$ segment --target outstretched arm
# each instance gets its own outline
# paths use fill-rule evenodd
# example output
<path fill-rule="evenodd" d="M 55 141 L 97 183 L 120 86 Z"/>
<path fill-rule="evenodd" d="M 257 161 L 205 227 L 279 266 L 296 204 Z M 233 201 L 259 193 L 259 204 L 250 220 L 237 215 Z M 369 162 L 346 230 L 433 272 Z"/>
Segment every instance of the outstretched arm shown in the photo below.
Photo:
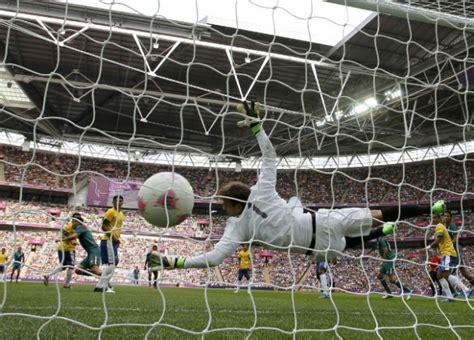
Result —
<path fill-rule="evenodd" d="M 242 240 L 241 230 L 233 221 L 228 221 L 223 236 L 215 246 L 213 250 L 204 254 L 193 257 L 186 259 L 184 264 L 184 268 L 204 268 L 216 266 L 220 264 L 227 258 L 233 254 L 240 244 Z"/>
<path fill-rule="evenodd" d="M 232 255 L 234 251 L 239 247 L 239 243 L 235 242 L 230 242 L 226 240 L 220 240 L 215 246 L 213 250 L 204 254 L 189 258 L 186 259 L 184 263 L 184 268 L 203 268 L 212 267 L 216 266 L 220 264 L 227 258 Z"/>
<path fill-rule="evenodd" d="M 222 240 L 218 242 L 213 250 L 204 254 L 188 258 L 177 256 L 179 257 L 171 256 L 162 256 L 161 259 L 163 266 L 163 268 L 169 270 L 169 269 L 184 268 L 186 269 L 191 268 L 203 268 L 212 267 L 216 266 L 220 264 L 236 250 L 239 245 L 239 242 L 232 242 L 228 240 Z"/>
<path fill-rule="evenodd" d="M 256 136 L 260 149 L 262 153 L 262 163 L 258 181 L 258 189 L 262 192 L 269 191 L 273 192 L 275 191 L 277 175 L 277 164 L 276 153 L 274 148 L 269 138 L 263 129 L 262 129 Z"/>
<path fill-rule="evenodd" d="M 213 250 L 204 254 L 188 258 L 181 257 L 163 256 L 162 261 L 164 269 L 187 268 L 205 268 L 219 265 L 235 251 L 243 240 L 244 236 L 243 237 L 239 228 L 233 223 L 228 221 L 224 234 L 220 240 L 215 246 Z"/>
<path fill-rule="evenodd" d="M 263 129 L 258 118 L 259 110 L 259 106 L 257 103 L 251 102 L 249 106 L 245 101 L 238 111 L 244 112 L 247 116 L 246 123 L 245 125 L 250 126 L 252 133 L 256 136 L 262 155 L 262 165 L 260 171 L 258 182 L 258 189 L 262 194 L 266 191 L 275 192 L 277 173 L 277 161 L 276 152 L 269 138 Z"/>

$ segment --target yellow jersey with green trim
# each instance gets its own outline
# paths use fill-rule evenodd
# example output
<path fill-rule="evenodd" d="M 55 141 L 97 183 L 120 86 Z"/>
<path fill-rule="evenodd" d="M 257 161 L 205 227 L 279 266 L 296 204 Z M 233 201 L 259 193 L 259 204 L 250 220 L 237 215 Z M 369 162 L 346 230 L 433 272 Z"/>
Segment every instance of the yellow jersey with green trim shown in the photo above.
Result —
<path fill-rule="evenodd" d="M 455 249 L 451 238 L 446 227 L 441 223 L 439 223 L 436 227 L 435 231 L 435 235 L 436 237 L 441 239 L 439 243 L 438 243 L 440 251 L 441 256 L 457 256 L 456 250 Z"/>
<path fill-rule="evenodd" d="M 118 211 L 113 207 L 106 212 L 103 218 L 104 222 L 106 219 L 109 223 L 110 230 L 113 230 L 113 234 L 116 239 L 120 239 L 122 224 L 123 226 L 123 213 L 122 211 Z M 102 240 L 109 240 L 109 236 L 110 234 L 109 232 L 105 232 L 102 238 Z"/>
<path fill-rule="evenodd" d="M 239 252 L 239 269 L 249 269 L 251 265 L 250 255 L 250 251 L 249 250 L 245 251 L 243 250 Z"/>
<path fill-rule="evenodd" d="M 73 239 L 75 240 L 63 240 L 58 244 L 57 249 L 59 251 L 74 251 L 76 250 L 77 240 Z M 75 233 L 74 229 L 72 225 L 72 222 L 70 222 L 65 226 L 64 227 L 62 233 L 62 239 L 66 238 L 70 236 Z"/>
<path fill-rule="evenodd" d="M 4 254 L 0 253 L 0 265 L 2 265 L 6 263 L 8 259 L 8 255 L 6 253 Z"/>

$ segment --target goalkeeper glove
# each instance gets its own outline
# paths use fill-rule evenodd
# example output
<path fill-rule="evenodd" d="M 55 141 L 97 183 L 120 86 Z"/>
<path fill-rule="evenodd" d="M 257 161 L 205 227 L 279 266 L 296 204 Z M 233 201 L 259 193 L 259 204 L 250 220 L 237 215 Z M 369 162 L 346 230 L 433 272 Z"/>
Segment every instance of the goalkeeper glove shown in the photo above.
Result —
<path fill-rule="evenodd" d="M 237 110 L 242 113 L 247 115 L 246 116 L 245 120 L 238 122 L 238 127 L 249 126 L 253 134 L 255 135 L 261 131 L 261 127 L 259 117 L 260 105 L 251 100 L 250 104 L 243 100 L 242 104 L 237 105 Z"/>
<path fill-rule="evenodd" d="M 185 261 L 185 257 L 166 256 L 162 256 L 161 259 L 163 267 L 166 270 L 180 269 L 184 268 Z"/>

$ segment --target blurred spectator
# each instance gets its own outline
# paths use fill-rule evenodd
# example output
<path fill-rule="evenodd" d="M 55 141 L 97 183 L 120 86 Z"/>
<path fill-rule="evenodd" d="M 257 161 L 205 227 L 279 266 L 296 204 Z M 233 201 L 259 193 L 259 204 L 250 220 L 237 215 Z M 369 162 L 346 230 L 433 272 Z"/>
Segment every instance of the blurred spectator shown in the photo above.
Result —
<path fill-rule="evenodd" d="M 315 204 L 349 204 L 353 203 L 364 204 L 410 202 L 428 202 L 432 199 L 458 200 L 467 195 L 474 195 L 473 165 L 471 160 L 440 159 L 433 161 L 385 166 L 330 170 L 280 170 L 278 174 L 277 190 L 284 199 L 297 194 L 306 205 Z M 6 156 L 2 161 L 5 166 L 5 180 L 10 182 L 40 185 L 46 188 L 70 188 L 88 174 L 100 173 L 112 178 L 128 178 L 145 179 L 158 172 L 172 170 L 170 166 L 118 161 L 81 157 L 79 162 L 78 156 L 42 152 L 22 151 L 20 147 L 0 146 L 0 150 Z M 188 179 L 192 185 L 196 195 L 200 197 L 210 197 L 217 193 L 217 183 L 224 183 L 230 181 L 241 181 L 251 184 L 256 183 L 257 171 L 243 169 L 241 173 L 230 169 L 215 169 L 187 167 L 177 167 L 174 169 Z"/>

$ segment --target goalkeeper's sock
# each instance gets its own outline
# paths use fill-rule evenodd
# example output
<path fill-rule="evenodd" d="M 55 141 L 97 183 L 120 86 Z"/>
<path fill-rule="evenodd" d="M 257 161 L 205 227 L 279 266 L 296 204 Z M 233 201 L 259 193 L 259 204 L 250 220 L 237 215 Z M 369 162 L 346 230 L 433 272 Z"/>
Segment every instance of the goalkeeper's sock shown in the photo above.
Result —
<path fill-rule="evenodd" d="M 101 276 L 96 286 L 96 288 L 101 288 L 106 289 L 108 286 L 108 284 L 114 269 L 114 266 L 108 265 L 106 265 L 102 272 Z"/>
<path fill-rule="evenodd" d="M 110 282 L 112 278 L 113 274 L 115 270 L 115 266 L 114 265 L 110 265 L 106 268 L 108 269 L 107 272 L 108 275 L 105 277 L 104 284 L 104 289 L 110 288 Z"/>
<path fill-rule="evenodd" d="M 380 281 L 382 285 L 388 294 L 391 294 L 391 291 L 386 281 L 384 280 L 386 279 L 380 279 Z"/>
<path fill-rule="evenodd" d="M 444 293 L 447 298 L 452 299 L 453 297 L 453 296 L 449 287 L 448 281 L 444 278 L 439 279 L 439 281 L 441 285 Z"/>

